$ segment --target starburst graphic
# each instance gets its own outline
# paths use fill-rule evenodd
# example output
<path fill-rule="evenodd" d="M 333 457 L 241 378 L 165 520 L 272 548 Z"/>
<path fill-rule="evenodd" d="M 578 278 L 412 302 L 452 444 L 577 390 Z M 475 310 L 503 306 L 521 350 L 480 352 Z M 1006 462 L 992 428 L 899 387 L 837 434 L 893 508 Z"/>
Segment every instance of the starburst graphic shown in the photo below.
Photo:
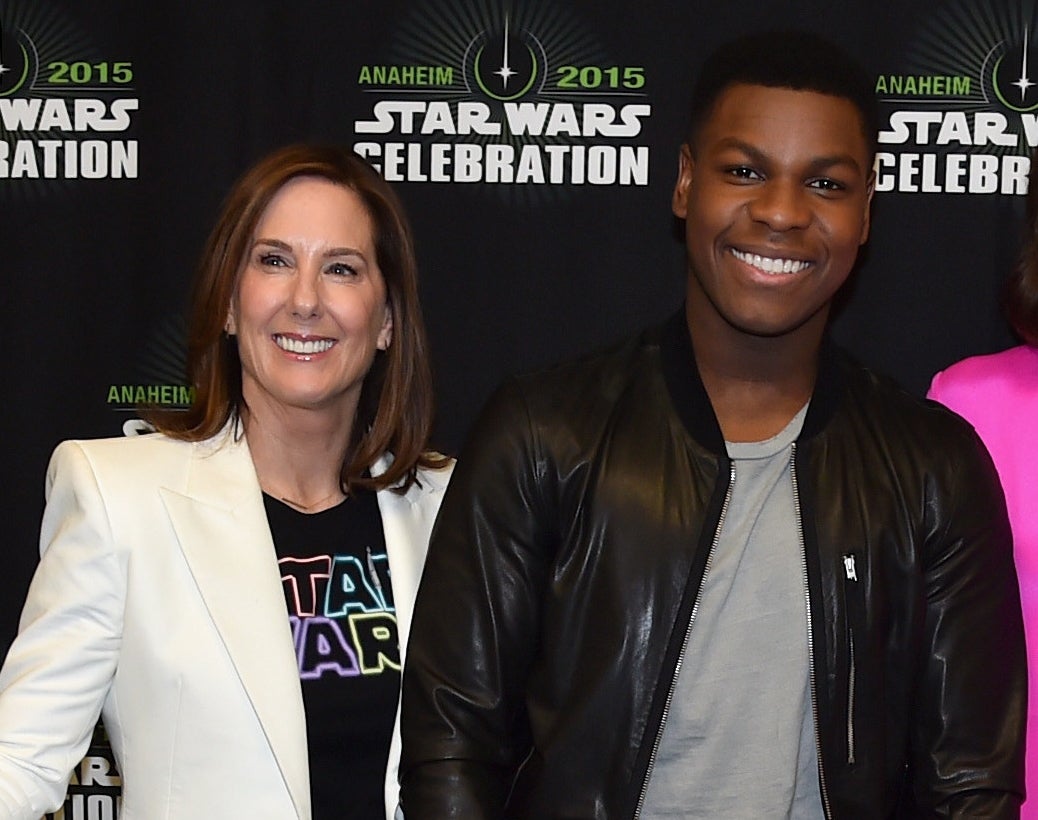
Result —
<path fill-rule="evenodd" d="M 21 95 L 28 94 L 41 97 L 64 96 L 70 93 L 68 89 L 46 83 L 40 68 L 54 61 L 69 60 L 74 55 L 90 62 L 100 58 L 93 45 L 82 31 L 73 27 L 71 23 L 37 4 L 7 3 L 2 6 L 0 22 L 0 96 Z"/>
<path fill-rule="evenodd" d="M 500 99 L 481 88 L 474 71 L 474 64 L 481 50 L 489 49 L 497 54 L 491 70 L 487 70 L 485 77 L 495 77 L 494 86 L 510 88 L 509 98 L 522 89 L 514 87 L 518 79 L 529 81 L 528 72 L 523 70 L 524 56 L 515 52 L 522 45 L 533 52 L 533 58 L 526 54 L 525 61 L 535 60 L 539 73 L 522 98 L 534 100 L 545 97 L 544 83 L 553 64 L 581 65 L 608 62 L 607 57 L 571 13 L 556 4 L 545 2 L 526 2 L 519 8 L 475 7 L 465 0 L 443 0 L 424 6 L 402 22 L 392 57 L 401 63 L 458 66 L 457 81 L 451 88 L 441 87 L 436 90 L 439 96 L 459 101 Z"/>
<path fill-rule="evenodd" d="M 31 41 L 24 32 L 17 29 L 11 30 L 4 27 L 2 19 L 0 21 L 0 96 L 7 96 L 21 89 L 29 78 L 30 69 L 34 67 L 29 57 L 29 50 L 35 50 Z M 3 76 L 11 72 L 16 72 L 9 77 Z M 19 77 L 19 59 L 21 64 Z"/>
<path fill-rule="evenodd" d="M 509 43 L 509 21 L 507 15 L 505 19 L 503 42 L 503 57 L 501 67 L 494 73 L 498 75 L 502 78 L 502 86 L 507 89 L 508 80 L 517 73 L 510 68 L 508 55 Z"/>
<path fill-rule="evenodd" d="M 1021 75 L 1019 79 L 1012 84 L 1020 88 L 1021 96 L 1021 104 L 1025 100 L 1028 89 L 1034 85 L 1027 76 L 1028 54 L 1028 30 L 1025 25 L 1022 50 L 1021 65 Z"/>

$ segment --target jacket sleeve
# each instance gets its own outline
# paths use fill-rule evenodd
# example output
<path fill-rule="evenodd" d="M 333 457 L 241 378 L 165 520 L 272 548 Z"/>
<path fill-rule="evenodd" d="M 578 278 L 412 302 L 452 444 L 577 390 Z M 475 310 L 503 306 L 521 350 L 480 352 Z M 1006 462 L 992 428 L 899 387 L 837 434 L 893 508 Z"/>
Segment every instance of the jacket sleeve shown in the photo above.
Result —
<path fill-rule="evenodd" d="M 41 560 L 30 585 L 17 636 L 9 650 L 0 675 L 0 815 L 11 820 L 33 820 L 62 806 L 71 771 L 85 754 L 116 667 L 122 624 L 125 575 L 114 555 L 106 507 L 87 458 L 78 443 L 66 442 L 56 449 L 47 474 L 48 499 L 41 532 Z"/>
<path fill-rule="evenodd" d="M 999 479 L 986 449 L 970 428 L 954 418 L 959 434 L 943 455 L 942 467 L 928 488 L 926 553 L 924 578 L 926 602 L 922 667 L 912 737 L 912 784 L 919 817 L 976 818 L 1018 818 L 1024 792 L 1023 764 L 1027 707 L 1026 655 L 1018 585 L 1012 555 L 1012 537 Z"/>
<path fill-rule="evenodd" d="M 488 404 L 462 452 L 435 527 L 417 601 L 404 674 L 402 716 L 401 805 L 408 820 L 428 818 L 500 818 L 514 776 L 530 747 L 524 690 L 539 634 L 539 606 L 553 542 L 551 507 L 544 502 L 547 467 L 537 452 L 536 437 L 517 387 L 505 385 Z"/>

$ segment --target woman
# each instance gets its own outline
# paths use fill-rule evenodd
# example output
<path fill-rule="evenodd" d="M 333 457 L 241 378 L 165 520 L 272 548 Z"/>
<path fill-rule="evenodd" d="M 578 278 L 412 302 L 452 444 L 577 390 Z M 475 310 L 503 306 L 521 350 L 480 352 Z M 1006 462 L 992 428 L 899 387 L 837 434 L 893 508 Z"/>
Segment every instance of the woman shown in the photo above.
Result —
<path fill-rule="evenodd" d="M 1026 777 L 1028 799 L 1022 809 L 1021 818 L 1038 820 L 1038 686 L 1038 560 L 1038 155 L 1032 157 L 1027 204 L 1028 232 L 1020 262 L 1008 283 L 1006 305 L 1010 323 L 1025 343 L 998 353 L 965 359 L 934 376 L 928 396 L 951 408 L 972 423 L 990 451 L 1003 484 L 1014 537 L 1014 556 L 1018 574 L 1028 647 L 1028 667 L 1030 686 L 1027 734 Z"/>
<path fill-rule="evenodd" d="M 85 751 L 100 712 L 123 776 L 122 818 L 223 818 L 392 817 L 396 805 L 399 669 L 429 532 L 449 475 L 449 460 L 425 451 L 432 415 L 430 379 L 411 237 L 399 203 L 384 181 L 357 156 L 337 148 L 294 146 L 259 161 L 233 188 L 207 246 L 194 293 L 188 367 L 197 397 L 187 413 L 151 413 L 159 434 L 134 438 L 62 443 L 50 462 L 40 558 L 17 635 L 0 676 L 0 815 L 34 820 L 61 805 L 70 771 Z"/>

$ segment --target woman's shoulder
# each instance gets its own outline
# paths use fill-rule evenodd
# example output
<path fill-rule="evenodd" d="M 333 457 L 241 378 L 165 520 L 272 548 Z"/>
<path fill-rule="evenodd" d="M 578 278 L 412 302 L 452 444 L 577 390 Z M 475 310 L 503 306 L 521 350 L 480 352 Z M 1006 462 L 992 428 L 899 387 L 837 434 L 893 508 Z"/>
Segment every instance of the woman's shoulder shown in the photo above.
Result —
<path fill-rule="evenodd" d="M 201 441 L 178 440 L 157 432 L 105 438 L 66 440 L 57 445 L 51 457 L 48 474 L 52 478 L 58 472 L 88 469 L 96 475 L 117 473 L 124 476 L 151 476 L 165 472 L 171 465 L 182 464 L 197 456 L 217 451 L 231 439 L 223 435 Z"/>
<path fill-rule="evenodd" d="M 85 439 L 70 439 L 62 441 L 55 449 L 56 454 L 80 452 L 91 458 L 122 458 L 138 455 L 156 456 L 182 454 L 199 447 L 211 447 L 216 445 L 217 437 L 199 442 L 178 440 L 158 432 L 143 432 L 130 435 Z"/>
<path fill-rule="evenodd" d="M 960 361 L 937 373 L 934 377 L 928 395 L 943 403 L 959 401 L 987 403 L 992 400 L 1006 398 L 1022 391 L 1033 396 L 1038 388 L 1038 349 L 1024 344 L 1000 352 L 970 357 Z"/>

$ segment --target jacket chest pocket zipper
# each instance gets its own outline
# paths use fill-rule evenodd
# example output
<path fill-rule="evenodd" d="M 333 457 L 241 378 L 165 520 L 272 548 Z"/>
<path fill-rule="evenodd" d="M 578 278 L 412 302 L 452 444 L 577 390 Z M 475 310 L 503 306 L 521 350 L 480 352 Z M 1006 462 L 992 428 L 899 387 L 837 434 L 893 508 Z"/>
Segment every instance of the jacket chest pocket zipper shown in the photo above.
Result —
<path fill-rule="evenodd" d="M 851 613 L 852 607 L 856 602 L 857 596 L 857 588 L 858 578 L 854 554 L 848 554 L 843 556 L 845 574 L 846 626 L 849 654 L 849 666 L 847 686 L 847 764 L 855 764 L 855 745 L 854 722 L 855 696 L 855 655 L 854 632 Z"/>

